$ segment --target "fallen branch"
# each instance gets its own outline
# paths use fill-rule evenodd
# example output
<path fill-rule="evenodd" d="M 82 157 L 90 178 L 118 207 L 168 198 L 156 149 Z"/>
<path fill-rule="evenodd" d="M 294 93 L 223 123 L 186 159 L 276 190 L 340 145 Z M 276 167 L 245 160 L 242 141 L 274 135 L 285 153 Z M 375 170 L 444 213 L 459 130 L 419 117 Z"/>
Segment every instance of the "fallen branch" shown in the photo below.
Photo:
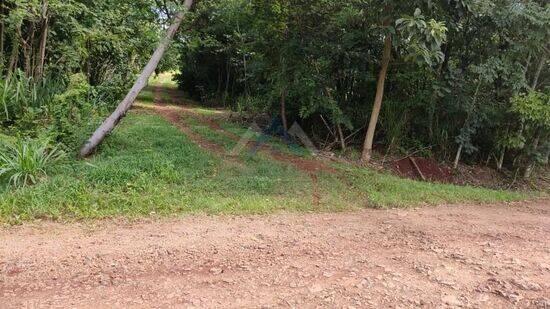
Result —
<path fill-rule="evenodd" d="M 407 159 L 422 151 L 433 147 L 433 145 L 431 145 L 419 149 L 411 153 L 410 153 L 403 157 L 399 159 L 394 160 L 393 162 L 396 162 Z"/>
<path fill-rule="evenodd" d="M 322 120 L 324 124 L 329 131 L 332 136 L 336 139 L 337 139 L 337 136 L 336 135 L 330 127 L 327 122 L 321 114 L 320 117 Z"/>
<path fill-rule="evenodd" d="M 411 161 L 417 172 L 419 174 L 423 181 L 427 181 L 427 179 L 422 172 L 415 159 L 412 156 L 408 158 Z"/>

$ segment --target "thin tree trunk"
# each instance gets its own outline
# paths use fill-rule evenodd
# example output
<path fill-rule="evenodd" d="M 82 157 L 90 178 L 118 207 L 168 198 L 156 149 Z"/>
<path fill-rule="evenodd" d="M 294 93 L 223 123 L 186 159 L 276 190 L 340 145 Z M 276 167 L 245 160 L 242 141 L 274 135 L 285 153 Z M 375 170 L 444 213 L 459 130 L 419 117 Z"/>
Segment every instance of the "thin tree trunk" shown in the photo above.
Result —
<path fill-rule="evenodd" d="M 218 67 L 218 76 L 217 85 L 216 96 L 223 99 L 222 94 L 222 89 L 223 77 L 223 73 L 220 67 Z"/>
<path fill-rule="evenodd" d="M 156 69 L 166 50 L 179 28 L 187 11 L 191 9 L 194 1 L 192 0 L 185 0 L 185 9 L 177 14 L 172 24 L 167 31 L 165 38 L 160 43 L 157 49 L 146 66 L 130 91 L 114 112 L 103 123 L 83 146 L 80 151 L 80 157 L 88 157 L 104 139 L 116 126 L 125 115 L 132 105 L 139 94 L 147 84 L 150 77 Z"/>
<path fill-rule="evenodd" d="M 481 86 L 482 80 L 480 79 L 476 88 L 473 99 L 473 110 L 469 112 L 466 120 L 464 126 L 467 126 L 469 122 L 473 112 L 475 111 L 478 96 Z M 464 146 L 461 142 L 459 147 L 455 158 L 454 165 L 453 164 L 454 169 L 457 169 L 459 164 Z"/>
<path fill-rule="evenodd" d="M 525 168 L 523 178 L 527 179 L 531 178 L 531 176 L 536 164 L 536 160 L 533 154 L 532 158 L 530 158 L 528 163 L 526 167 Z M 534 153 L 538 150 L 540 141 L 541 133 L 540 135 L 540 131 L 533 142 L 532 149 L 533 153 Z"/>
<path fill-rule="evenodd" d="M 390 35 L 388 34 L 385 40 L 382 62 L 382 66 L 379 74 L 377 86 L 376 96 L 372 112 L 368 129 L 366 135 L 366 137 L 362 155 L 362 161 L 365 163 L 369 163 L 372 157 L 372 152 L 374 137 L 383 100 L 385 87 L 385 83 L 387 75 L 389 64 L 391 59 L 392 39 Z"/>
<path fill-rule="evenodd" d="M 37 64 L 35 74 L 35 78 L 40 78 L 43 76 L 44 70 L 46 51 L 48 32 L 49 28 L 48 7 L 48 0 L 44 0 L 42 8 L 42 30 L 37 58 L 38 63 Z"/>
<path fill-rule="evenodd" d="M 248 97 L 249 92 L 248 89 L 248 84 L 247 69 L 247 65 L 246 54 L 243 54 L 243 61 L 244 77 L 244 81 L 245 93 Z"/>
<path fill-rule="evenodd" d="M 287 91 L 286 86 L 281 92 L 280 102 L 281 112 L 281 117 L 284 130 L 285 134 L 286 135 L 288 131 L 288 124 L 286 114 L 286 101 Z"/>
<path fill-rule="evenodd" d="M 500 171 L 502 170 L 505 156 L 506 150 L 507 149 L 503 149 L 498 160 L 497 165 L 497 170 Z"/>
<path fill-rule="evenodd" d="M 528 74 L 529 67 L 531 63 L 531 61 L 532 55 L 530 51 L 524 67 L 524 70 L 523 75 L 526 81 L 528 80 L 527 74 Z"/>
<path fill-rule="evenodd" d="M 340 123 L 337 123 L 337 129 L 342 150 L 345 152 L 347 147 L 346 146 L 345 136 L 344 138 L 342 127 Z"/>
<path fill-rule="evenodd" d="M 19 56 L 19 42 L 17 39 L 17 35 L 13 35 L 12 49 L 10 59 L 9 66 L 7 74 L 7 79 L 9 79 L 13 73 L 14 73 L 17 68 Z"/>
<path fill-rule="evenodd" d="M 35 33 L 36 31 L 34 23 L 30 25 L 31 31 L 30 35 L 28 36 L 27 40 L 24 41 L 24 48 L 25 68 L 25 72 L 28 77 L 32 77 L 33 70 L 34 66 L 33 67 L 34 51 L 34 44 Z"/>
<path fill-rule="evenodd" d="M 459 147 L 457 152 L 456 155 L 453 166 L 454 169 L 457 169 L 460 161 L 463 148 L 463 147 L 462 143 Z"/>
<path fill-rule="evenodd" d="M 229 94 L 229 89 L 230 85 L 231 71 L 230 60 L 228 57 L 226 67 L 226 75 L 225 88 L 223 100 L 224 104 L 224 107 L 227 103 L 227 101 Z"/>
<path fill-rule="evenodd" d="M 0 74 L 4 73 L 3 72 L 5 61 L 4 43 L 5 35 L 5 29 L 4 18 L 3 16 L 4 10 L 3 6 L 4 2 L 3 0 L 0 0 L 0 71 L 1 69 Z"/>

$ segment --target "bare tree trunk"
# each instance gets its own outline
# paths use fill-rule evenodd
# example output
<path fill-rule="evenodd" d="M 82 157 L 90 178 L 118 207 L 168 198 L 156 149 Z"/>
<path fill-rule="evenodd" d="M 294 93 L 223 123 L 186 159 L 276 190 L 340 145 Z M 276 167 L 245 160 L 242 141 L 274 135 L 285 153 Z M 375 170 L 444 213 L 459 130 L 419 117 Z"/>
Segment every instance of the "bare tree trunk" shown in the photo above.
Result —
<path fill-rule="evenodd" d="M 7 79 L 9 79 L 13 73 L 14 73 L 17 68 L 19 56 L 19 40 L 18 42 L 17 37 L 14 33 L 13 37 L 12 48 L 7 75 Z"/>
<path fill-rule="evenodd" d="M 285 135 L 288 131 L 288 124 L 286 114 L 286 99 L 287 93 L 286 86 L 281 92 L 280 103 L 281 110 L 281 114 L 282 124 L 284 129 Z"/>
<path fill-rule="evenodd" d="M 4 45 L 5 31 L 5 27 L 3 13 L 3 4 L 4 0 L 0 0 L 0 70 L 2 70 L 0 73 L 1 74 L 3 73 L 5 58 Z"/>
<path fill-rule="evenodd" d="M 529 159 L 529 161 L 526 166 L 524 172 L 523 178 L 526 180 L 530 178 L 531 178 L 532 173 L 535 168 L 536 164 L 536 160 L 533 154 L 533 157 Z M 533 140 L 532 149 L 533 153 L 534 153 L 538 150 L 540 141 L 541 134 L 539 132 L 536 137 L 534 141 Z"/>
<path fill-rule="evenodd" d="M 223 73 L 220 67 L 218 65 L 218 76 L 217 85 L 216 96 L 221 99 L 223 99 L 222 92 L 223 74 Z"/>
<path fill-rule="evenodd" d="M 458 149 L 454 162 L 453 167 L 455 170 L 457 169 L 461 158 L 463 147 L 463 145 L 461 144 Z"/>
<path fill-rule="evenodd" d="M 37 58 L 37 61 L 35 74 L 35 78 L 40 78 L 43 76 L 44 70 L 46 51 L 48 32 L 49 28 L 48 5 L 48 0 L 44 0 L 42 7 L 42 30 Z"/>
<path fill-rule="evenodd" d="M 116 126 L 125 115 L 132 105 L 139 94 L 147 84 L 150 77 L 156 69 L 166 50 L 179 28 L 187 11 L 191 9 L 194 1 L 192 0 L 185 0 L 185 9 L 177 14 L 172 24 L 167 31 L 165 38 L 160 43 L 150 60 L 146 66 L 130 91 L 114 112 L 103 123 L 83 146 L 80 151 L 80 157 L 88 157 L 104 139 Z"/>
<path fill-rule="evenodd" d="M 228 58 L 226 66 L 226 74 L 225 89 L 223 98 L 224 106 L 227 104 L 227 100 L 229 95 L 229 88 L 230 84 L 231 72 L 230 60 Z"/>
<path fill-rule="evenodd" d="M 497 165 L 497 170 L 500 171 L 502 170 L 505 156 L 506 150 L 507 149 L 503 149 L 498 160 Z"/>
<path fill-rule="evenodd" d="M 35 35 L 36 31 L 34 22 L 30 26 L 31 30 L 30 34 L 24 42 L 24 49 L 23 49 L 25 61 L 25 72 L 27 77 L 32 77 L 33 70 L 34 66 L 33 67 L 34 51 L 34 43 Z"/>
<path fill-rule="evenodd" d="M 367 163 L 371 161 L 372 155 L 372 150 L 376 128 L 383 100 L 385 87 L 385 83 L 390 62 L 391 58 L 392 40 L 391 36 L 388 34 L 385 40 L 382 62 L 382 66 L 379 74 L 377 86 L 376 96 L 372 112 L 368 129 L 366 135 L 366 137 L 362 155 L 362 162 Z"/>
<path fill-rule="evenodd" d="M 476 108 L 476 104 L 481 86 L 482 82 L 482 80 L 480 79 L 476 88 L 473 99 L 473 110 L 468 112 L 468 115 L 464 125 L 465 126 L 469 125 L 469 122 L 473 112 L 474 112 Z M 456 169 L 457 169 L 459 164 L 464 146 L 464 145 L 465 144 L 461 143 L 458 149 L 453 166 L 455 170 Z"/>
<path fill-rule="evenodd" d="M 337 123 L 337 129 L 342 150 L 343 151 L 345 152 L 347 147 L 346 146 L 346 141 L 344 136 L 343 133 L 342 127 L 340 123 Z"/>
<path fill-rule="evenodd" d="M 527 77 L 529 69 L 530 63 L 531 65 L 532 54 L 530 51 L 524 67 L 523 75 L 526 81 L 528 80 L 528 77 Z"/>

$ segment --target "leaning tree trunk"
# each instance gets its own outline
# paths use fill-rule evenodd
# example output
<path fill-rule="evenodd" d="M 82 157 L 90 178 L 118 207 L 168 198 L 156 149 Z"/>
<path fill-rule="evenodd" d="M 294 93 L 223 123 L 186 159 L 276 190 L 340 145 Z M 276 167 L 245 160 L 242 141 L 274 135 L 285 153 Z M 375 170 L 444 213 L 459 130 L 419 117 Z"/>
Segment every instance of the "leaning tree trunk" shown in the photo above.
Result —
<path fill-rule="evenodd" d="M 114 112 L 107 118 L 80 150 L 80 157 L 88 157 L 104 139 L 116 126 L 125 115 L 132 105 L 139 94 L 147 84 L 150 77 L 154 72 L 168 47 L 180 26 L 187 11 L 191 9 L 194 1 L 192 0 L 185 0 L 185 9 L 177 14 L 172 24 L 167 31 L 165 38 L 160 43 L 153 55 L 130 91 Z"/>
<path fill-rule="evenodd" d="M 367 132 L 362 155 L 362 161 L 366 163 L 370 162 L 372 155 L 372 149 L 374 140 L 374 136 L 383 100 L 385 87 L 385 83 L 387 75 L 389 65 L 391 57 L 392 41 L 391 35 L 388 34 L 385 40 L 382 62 L 382 66 L 379 75 L 378 79 L 376 95 L 372 113 L 371 116 L 369 126 Z"/>

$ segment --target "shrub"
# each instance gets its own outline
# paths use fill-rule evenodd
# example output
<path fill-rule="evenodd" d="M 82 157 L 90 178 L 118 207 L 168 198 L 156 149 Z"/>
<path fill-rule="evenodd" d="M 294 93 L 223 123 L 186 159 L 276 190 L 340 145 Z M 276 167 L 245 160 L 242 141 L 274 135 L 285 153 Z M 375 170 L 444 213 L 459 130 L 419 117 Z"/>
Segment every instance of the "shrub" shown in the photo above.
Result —
<path fill-rule="evenodd" d="M 70 76 L 68 85 L 65 91 L 54 96 L 53 100 L 48 105 L 48 113 L 46 116 L 50 125 L 50 136 L 56 140 L 70 147 L 74 147 L 78 142 L 75 138 L 83 127 L 93 118 L 94 110 L 94 106 L 89 100 L 89 96 L 91 88 L 83 74 L 75 74 Z"/>
<path fill-rule="evenodd" d="M 48 168 L 63 158 L 65 154 L 57 147 L 51 147 L 48 140 L 34 140 L 30 139 L 26 140 L 18 139 L 14 141 L 5 140 L 0 142 L 0 179 L 7 179 L 10 185 L 17 187 L 21 187 L 36 184 L 41 176 L 45 176 Z"/>
<path fill-rule="evenodd" d="M 87 135 L 90 124 L 96 125 L 95 121 L 104 105 L 102 94 L 90 86 L 84 74 L 73 74 L 65 81 L 48 77 L 38 80 L 25 76 L 22 72 L 18 72 L 9 79 L 0 81 L 0 125 L 9 135 L 32 137 L 30 138 L 46 137 L 50 140 L 61 143 L 69 148 L 77 148 L 82 141 L 82 135 Z"/>

